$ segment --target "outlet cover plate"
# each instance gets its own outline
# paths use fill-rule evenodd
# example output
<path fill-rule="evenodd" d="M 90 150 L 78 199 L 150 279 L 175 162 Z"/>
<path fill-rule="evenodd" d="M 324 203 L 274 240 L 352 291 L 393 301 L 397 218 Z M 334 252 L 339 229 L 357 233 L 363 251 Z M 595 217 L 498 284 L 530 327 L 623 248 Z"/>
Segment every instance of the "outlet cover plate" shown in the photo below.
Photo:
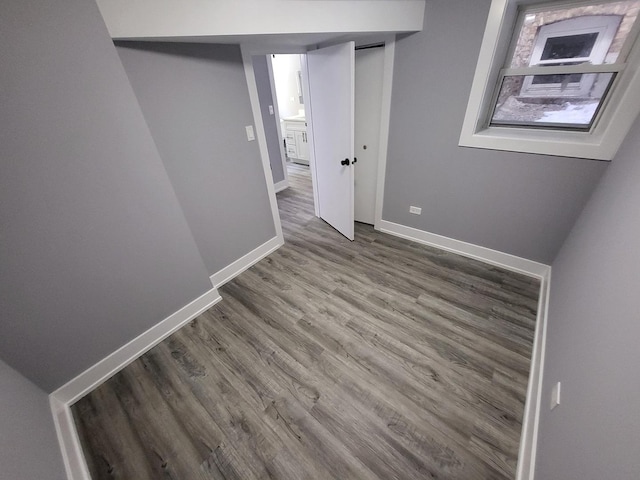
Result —
<path fill-rule="evenodd" d="M 253 126 L 251 125 L 245 127 L 248 141 L 252 141 L 255 140 L 255 136 L 253 128 Z"/>

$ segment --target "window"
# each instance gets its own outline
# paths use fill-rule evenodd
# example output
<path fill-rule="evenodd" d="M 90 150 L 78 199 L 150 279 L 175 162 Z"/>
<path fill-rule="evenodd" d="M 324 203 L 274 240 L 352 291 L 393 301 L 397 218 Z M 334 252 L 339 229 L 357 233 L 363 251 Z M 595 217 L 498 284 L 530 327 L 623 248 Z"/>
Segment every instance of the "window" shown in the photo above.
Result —
<path fill-rule="evenodd" d="M 640 109 L 640 74 L 636 73 L 640 55 L 634 46 L 639 26 L 636 19 L 640 10 L 640 0 L 552 2 L 530 6 L 528 1 L 493 0 L 459 145 L 466 146 L 611 160 Z"/>

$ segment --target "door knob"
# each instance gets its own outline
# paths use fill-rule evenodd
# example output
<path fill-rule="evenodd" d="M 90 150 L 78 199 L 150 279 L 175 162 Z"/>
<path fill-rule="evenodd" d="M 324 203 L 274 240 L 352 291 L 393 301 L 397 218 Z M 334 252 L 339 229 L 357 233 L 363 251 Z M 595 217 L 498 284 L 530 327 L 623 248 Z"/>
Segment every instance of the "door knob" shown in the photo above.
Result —
<path fill-rule="evenodd" d="M 340 162 L 341 164 L 341 165 L 345 166 L 349 166 L 350 164 L 350 160 L 347 158 L 345 159 Z"/>

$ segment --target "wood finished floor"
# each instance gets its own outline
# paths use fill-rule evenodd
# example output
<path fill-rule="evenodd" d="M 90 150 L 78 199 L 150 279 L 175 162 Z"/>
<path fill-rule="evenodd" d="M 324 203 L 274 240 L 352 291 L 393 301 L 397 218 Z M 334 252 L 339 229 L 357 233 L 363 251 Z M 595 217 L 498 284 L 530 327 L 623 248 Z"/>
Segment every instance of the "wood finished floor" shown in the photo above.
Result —
<path fill-rule="evenodd" d="M 223 300 L 71 407 L 93 479 L 412 479 L 514 479 L 539 290 L 538 281 L 461 257 L 373 231 L 371 227 L 357 224 L 355 243 L 344 239 L 314 215 L 308 167 L 289 166 L 291 187 L 277 195 L 287 244 L 220 289 Z"/>

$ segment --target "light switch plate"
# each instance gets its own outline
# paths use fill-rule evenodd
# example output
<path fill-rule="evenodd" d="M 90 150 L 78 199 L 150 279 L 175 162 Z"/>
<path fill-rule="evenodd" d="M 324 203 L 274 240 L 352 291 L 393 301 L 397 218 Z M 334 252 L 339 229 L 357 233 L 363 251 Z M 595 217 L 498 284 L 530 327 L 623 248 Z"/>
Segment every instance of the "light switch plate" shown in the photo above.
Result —
<path fill-rule="evenodd" d="M 419 215 L 421 215 L 421 207 L 410 206 L 409 212 L 412 214 Z"/>
<path fill-rule="evenodd" d="M 245 127 L 246 129 L 247 139 L 248 141 L 252 141 L 255 140 L 254 129 L 253 131 L 253 126 L 250 125 Z"/>
<path fill-rule="evenodd" d="M 560 403 L 561 387 L 561 382 L 558 382 L 553 388 L 551 393 L 551 397 L 550 408 L 552 410 L 557 407 Z"/>
<path fill-rule="evenodd" d="M 274 115 L 274 109 L 273 105 L 269 105 L 268 107 L 269 113 L 270 115 Z"/>

